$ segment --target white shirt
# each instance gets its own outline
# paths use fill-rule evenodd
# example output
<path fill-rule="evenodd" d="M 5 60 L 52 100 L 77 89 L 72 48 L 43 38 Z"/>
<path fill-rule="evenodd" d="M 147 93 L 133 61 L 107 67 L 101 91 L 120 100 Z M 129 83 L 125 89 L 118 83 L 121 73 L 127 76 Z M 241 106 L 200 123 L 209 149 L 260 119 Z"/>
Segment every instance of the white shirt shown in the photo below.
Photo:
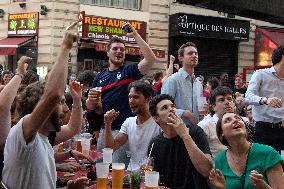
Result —
<path fill-rule="evenodd" d="M 36 134 L 31 142 L 27 144 L 24 138 L 22 126 L 23 126 L 23 117 L 11 130 L 7 138 L 5 147 L 4 152 L 4 162 L 3 177 L 3 181 L 9 189 L 56 189 L 56 170 L 54 156 L 54 152 L 48 140 L 48 137 L 42 135 L 38 133 Z"/>
<path fill-rule="evenodd" d="M 141 125 L 137 125 L 137 117 L 135 116 L 136 117 L 131 117 L 126 119 L 122 125 L 120 131 L 118 132 L 128 135 L 128 139 L 131 156 L 131 159 L 134 164 L 138 164 L 143 158 L 147 157 L 147 152 L 149 144 L 152 138 L 153 138 L 161 133 L 160 127 L 159 126 L 154 120 L 152 117 L 150 118 L 142 124 Z"/>
<path fill-rule="evenodd" d="M 212 156 L 214 159 L 216 155 L 221 151 L 225 150 L 227 147 L 222 144 L 219 140 L 217 136 L 216 127 L 217 123 L 219 119 L 217 115 L 215 114 L 214 113 L 213 117 L 205 119 L 206 123 L 202 124 L 201 127 L 204 131 L 206 133 L 209 144 L 210 149 L 212 154 Z M 199 122 L 198 125 L 200 125 Z"/>

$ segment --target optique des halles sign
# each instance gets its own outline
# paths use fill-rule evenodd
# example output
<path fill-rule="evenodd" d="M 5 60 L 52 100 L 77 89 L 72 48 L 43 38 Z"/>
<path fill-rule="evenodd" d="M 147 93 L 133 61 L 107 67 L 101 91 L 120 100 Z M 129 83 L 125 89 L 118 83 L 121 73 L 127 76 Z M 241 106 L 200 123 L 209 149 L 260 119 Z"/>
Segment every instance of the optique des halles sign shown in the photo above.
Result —
<path fill-rule="evenodd" d="M 214 17 L 185 14 L 179 13 L 170 16 L 170 36 L 182 35 L 187 36 L 192 36 L 210 38 L 214 38 L 232 40 L 249 40 L 250 27 L 250 23 L 248 21 L 232 19 Z"/>

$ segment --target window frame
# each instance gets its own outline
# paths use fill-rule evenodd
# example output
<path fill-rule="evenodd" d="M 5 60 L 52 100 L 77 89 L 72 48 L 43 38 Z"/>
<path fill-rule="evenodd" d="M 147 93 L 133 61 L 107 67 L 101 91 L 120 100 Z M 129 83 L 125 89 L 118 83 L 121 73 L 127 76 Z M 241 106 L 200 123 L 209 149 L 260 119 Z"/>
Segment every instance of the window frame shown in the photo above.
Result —
<path fill-rule="evenodd" d="M 80 4 L 95 6 L 104 7 L 113 8 L 122 9 L 129 10 L 133 10 L 140 11 L 142 6 L 141 7 L 142 0 L 136 0 L 138 5 L 137 9 L 135 8 L 122 7 L 107 5 L 92 3 L 82 3 L 82 0 L 80 0 Z M 94 1 L 92 0 L 91 0 L 92 2 Z M 113 0 L 109 0 L 111 1 Z"/>

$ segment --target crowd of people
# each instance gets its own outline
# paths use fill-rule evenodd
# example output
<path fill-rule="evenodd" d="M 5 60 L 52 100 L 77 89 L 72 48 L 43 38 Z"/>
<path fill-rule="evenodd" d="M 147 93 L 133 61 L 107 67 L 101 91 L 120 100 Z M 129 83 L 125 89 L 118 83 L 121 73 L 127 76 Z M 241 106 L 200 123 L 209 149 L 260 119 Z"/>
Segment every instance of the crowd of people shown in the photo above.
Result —
<path fill-rule="evenodd" d="M 73 75 L 67 83 L 68 66 L 67 59 L 70 50 L 78 39 L 75 29 L 77 21 L 65 30 L 57 60 L 45 79 L 40 79 L 37 73 L 27 68 L 31 58 L 24 56 L 19 59 L 15 74 L 8 71 L 3 71 L 0 98 L 0 163 L 2 184 L 11 189 L 40 189 L 56 189 L 56 171 L 76 171 L 81 168 L 77 162 L 63 162 L 72 157 L 76 159 L 86 159 L 93 164 L 93 159 L 89 156 L 73 149 L 63 152 L 53 150 L 57 145 L 70 139 L 78 134 L 88 132 L 92 135 L 98 152 L 105 148 L 112 148 L 114 152 L 112 161 L 139 166 L 148 155 L 153 159 L 154 165 L 153 170 L 159 172 L 161 184 L 169 188 L 184 189 L 205 189 L 209 188 L 226 189 L 254 189 L 281 189 L 284 185 L 284 160 L 280 154 L 284 152 L 284 70 L 284 46 L 280 46 L 273 52 L 272 59 L 273 66 L 268 69 L 259 70 L 254 73 L 248 86 L 244 83 L 240 74 L 234 75 L 234 86 L 229 82 L 227 73 L 222 73 L 219 78 L 212 77 L 205 80 L 203 76 L 195 76 L 194 72 L 198 64 L 198 48 L 193 42 L 187 42 L 178 49 L 178 57 L 170 56 L 168 68 L 163 72 L 156 72 L 152 78 L 147 74 L 155 63 L 156 58 L 150 47 L 130 24 L 131 31 L 127 35 L 134 38 L 144 58 L 137 64 L 124 64 L 125 56 L 125 42 L 114 36 L 107 45 L 108 67 L 98 73 L 87 71 Z M 67 189 L 82 189 L 89 183 L 85 176 L 68 182 Z M 202 104 L 202 115 L 199 106 L 201 98 L 205 98 L 207 102 Z"/>

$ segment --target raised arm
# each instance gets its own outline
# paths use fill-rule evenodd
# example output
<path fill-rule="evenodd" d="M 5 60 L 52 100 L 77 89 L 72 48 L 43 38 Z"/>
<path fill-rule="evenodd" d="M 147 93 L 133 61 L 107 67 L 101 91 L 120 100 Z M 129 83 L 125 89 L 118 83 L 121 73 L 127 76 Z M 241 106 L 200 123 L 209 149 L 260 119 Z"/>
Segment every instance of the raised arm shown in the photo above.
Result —
<path fill-rule="evenodd" d="M 170 59 L 168 68 L 166 69 L 166 73 L 164 77 L 162 79 L 162 83 L 170 76 L 173 74 L 173 67 L 175 66 L 173 66 L 175 59 L 176 58 L 172 55 L 170 55 Z"/>
<path fill-rule="evenodd" d="M 141 37 L 137 32 L 133 26 L 131 24 L 127 23 L 131 28 L 133 32 L 127 34 L 128 37 L 133 37 L 140 48 L 140 52 L 141 51 L 144 58 L 138 65 L 138 70 L 139 68 L 140 73 L 144 75 L 145 74 L 151 69 L 156 60 L 156 58 L 153 52 L 149 46 Z"/>
<path fill-rule="evenodd" d="M 189 133 L 189 130 L 183 122 L 181 118 L 176 114 L 171 114 L 169 118 L 171 120 L 167 125 L 172 126 L 183 141 L 188 153 L 189 157 L 197 171 L 202 175 L 205 177 L 208 177 L 211 170 L 213 166 L 211 160 L 211 156 L 212 155 L 203 153 L 198 147 L 192 138 Z"/>
<path fill-rule="evenodd" d="M 35 108 L 31 114 L 25 117 L 23 124 L 23 134 L 26 141 L 28 144 L 32 138 L 36 133 L 46 122 L 55 109 L 61 101 L 62 96 L 63 96 L 67 78 L 67 60 L 68 54 L 73 45 L 74 42 L 77 41 L 77 35 L 67 30 L 64 34 L 63 41 L 59 51 L 57 60 L 53 66 L 52 70 L 51 70 L 46 84 L 44 93 Z M 77 22 L 72 24 L 71 28 L 75 28 Z"/>
<path fill-rule="evenodd" d="M 128 138 L 128 136 L 127 135 L 122 133 L 118 133 L 115 137 L 114 139 L 112 135 L 111 125 L 112 123 L 116 118 L 119 114 L 119 113 L 112 109 L 112 110 L 106 112 L 104 116 L 105 132 L 104 131 L 105 137 L 104 136 L 105 142 L 105 146 L 114 150 L 116 150 L 120 148 L 123 144 L 125 144 Z"/>
<path fill-rule="evenodd" d="M 57 133 L 55 140 L 55 144 L 58 144 L 67 140 L 71 138 L 78 133 L 79 133 L 83 123 L 83 112 L 81 100 L 82 94 L 82 90 L 83 84 L 82 86 L 79 82 L 73 81 L 70 84 L 70 92 L 73 100 L 71 116 L 70 115 L 70 119 L 67 125 L 63 125 L 61 128 L 61 132 Z"/>
<path fill-rule="evenodd" d="M 0 142 L 0 146 L 4 145 L 8 134 L 10 130 L 11 126 L 11 115 L 10 110 L 13 102 L 15 98 L 22 79 L 24 74 L 26 73 L 26 71 L 28 64 L 27 64 L 31 59 L 32 58 L 26 56 L 22 56 L 19 60 L 18 62 L 17 71 L 15 75 L 3 89 L 0 94 Z"/>

